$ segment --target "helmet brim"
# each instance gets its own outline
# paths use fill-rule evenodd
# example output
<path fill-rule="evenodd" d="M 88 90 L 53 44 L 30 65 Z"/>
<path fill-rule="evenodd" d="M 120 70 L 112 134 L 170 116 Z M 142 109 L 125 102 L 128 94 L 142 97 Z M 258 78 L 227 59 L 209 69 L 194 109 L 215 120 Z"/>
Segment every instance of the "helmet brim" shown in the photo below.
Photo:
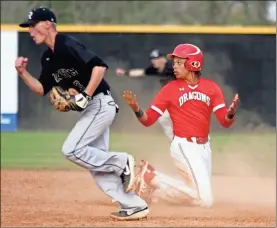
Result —
<path fill-rule="evenodd" d="M 167 59 L 172 60 L 174 56 L 173 54 L 167 54 Z"/>
<path fill-rule="evenodd" d="M 167 59 L 172 60 L 173 60 L 174 57 L 182 58 L 183 59 L 187 59 L 188 57 L 187 56 L 183 57 L 185 56 L 180 56 L 173 53 L 169 54 L 167 54 Z"/>

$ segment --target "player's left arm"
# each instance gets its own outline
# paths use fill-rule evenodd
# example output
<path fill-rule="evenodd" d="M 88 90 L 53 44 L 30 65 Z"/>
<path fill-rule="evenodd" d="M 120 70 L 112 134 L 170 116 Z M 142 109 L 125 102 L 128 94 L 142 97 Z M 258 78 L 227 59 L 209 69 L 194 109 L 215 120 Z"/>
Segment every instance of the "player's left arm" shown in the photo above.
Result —
<path fill-rule="evenodd" d="M 106 71 L 108 69 L 108 65 L 98 56 L 95 53 L 88 49 L 80 43 L 72 40 L 69 40 L 67 44 L 69 50 L 84 67 L 86 72 L 87 71 L 92 73 L 91 74 L 90 80 L 86 88 L 83 92 L 87 95 L 91 97 L 100 83 L 103 79 Z"/>
<path fill-rule="evenodd" d="M 107 68 L 100 66 L 94 66 L 92 70 L 90 80 L 85 90 L 84 91 L 87 95 L 92 96 L 94 93 L 96 89 L 100 83 L 103 79 Z"/>
<path fill-rule="evenodd" d="M 136 96 L 132 92 L 127 90 L 123 92 L 123 96 L 127 104 L 131 107 L 137 118 L 140 123 L 145 126 L 148 127 L 154 124 L 157 120 L 163 113 L 166 109 L 168 105 L 168 101 L 164 95 L 164 89 L 162 89 L 155 98 L 153 102 L 145 113 L 142 108 L 141 109 L 137 101 Z"/>
<path fill-rule="evenodd" d="M 212 105 L 213 111 L 217 119 L 222 126 L 228 128 L 234 123 L 236 111 L 238 106 L 239 98 L 238 94 L 236 94 L 233 100 L 231 105 L 227 108 L 222 90 L 216 85 L 214 94 L 212 102 Z"/>

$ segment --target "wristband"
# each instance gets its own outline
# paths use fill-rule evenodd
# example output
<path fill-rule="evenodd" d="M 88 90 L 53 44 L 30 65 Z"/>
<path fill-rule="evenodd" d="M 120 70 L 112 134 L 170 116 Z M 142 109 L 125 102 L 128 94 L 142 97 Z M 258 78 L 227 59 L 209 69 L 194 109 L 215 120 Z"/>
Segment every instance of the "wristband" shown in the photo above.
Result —
<path fill-rule="evenodd" d="M 87 94 L 83 91 L 81 93 L 88 101 L 92 100 L 92 97 Z"/>
<path fill-rule="evenodd" d="M 235 115 L 235 113 L 233 114 L 227 114 L 227 118 L 229 119 L 233 119 Z"/>
<path fill-rule="evenodd" d="M 143 117 L 144 113 L 142 109 L 140 107 L 139 110 L 136 112 L 134 112 L 137 118 L 139 118 Z"/>

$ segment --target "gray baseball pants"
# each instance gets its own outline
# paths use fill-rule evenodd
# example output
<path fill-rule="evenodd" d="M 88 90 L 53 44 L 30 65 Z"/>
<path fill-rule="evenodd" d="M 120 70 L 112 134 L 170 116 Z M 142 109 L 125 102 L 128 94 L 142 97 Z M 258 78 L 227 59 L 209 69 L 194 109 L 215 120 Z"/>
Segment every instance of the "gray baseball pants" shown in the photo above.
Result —
<path fill-rule="evenodd" d="M 66 139 L 62 147 L 62 153 L 71 161 L 84 168 L 89 170 L 97 185 L 101 190 L 113 199 L 117 201 L 120 205 L 121 210 L 133 212 L 134 210 L 145 208 L 147 205 L 145 201 L 136 195 L 134 191 L 127 193 L 124 192 L 122 181 L 120 177 L 127 163 L 127 153 L 119 152 L 109 152 L 109 135 L 110 127 L 115 119 L 116 113 L 115 101 L 111 95 L 105 95 L 101 92 L 92 99 L 85 110 L 80 113 L 80 118 Z"/>

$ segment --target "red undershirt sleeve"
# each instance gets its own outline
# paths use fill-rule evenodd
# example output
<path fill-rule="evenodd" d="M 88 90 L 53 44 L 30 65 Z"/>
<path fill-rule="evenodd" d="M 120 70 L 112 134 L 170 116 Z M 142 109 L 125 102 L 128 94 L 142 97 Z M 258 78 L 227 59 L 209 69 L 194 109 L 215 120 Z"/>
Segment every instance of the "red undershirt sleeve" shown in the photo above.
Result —
<path fill-rule="evenodd" d="M 214 84 L 214 93 L 212 103 L 212 109 L 218 121 L 222 126 L 226 128 L 230 127 L 233 123 L 234 121 L 234 117 L 232 120 L 228 121 L 227 121 L 225 117 L 227 114 L 227 108 L 225 102 L 223 93 L 219 86 L 216 84 Z"/>
<path fill-rule="evenodd" d="M 228 121 L 227 121 L 225 117 L 227 114 L 227 109 L 228 108 L 224 107 L 219 109 L 214 113 L 216 117 L 219 122 L 223 127 L 228 128 L 233 124 L 234 120 L 234 117 L 232 120 Z"/>
<path fill-rule="evenodd" d="M 168 108 L 169 102 L 169 97 L 167 93 L 168 91 L 168 84 L 161 89 L 154 99 L 152 103 L 146 112 L 145 112 L 147 116 L 147 120 L 143 122 L 141 122 L 144 126 L 148 127 L 154 124 L 161 115 L 163 115 L 164 111 Z"/>

